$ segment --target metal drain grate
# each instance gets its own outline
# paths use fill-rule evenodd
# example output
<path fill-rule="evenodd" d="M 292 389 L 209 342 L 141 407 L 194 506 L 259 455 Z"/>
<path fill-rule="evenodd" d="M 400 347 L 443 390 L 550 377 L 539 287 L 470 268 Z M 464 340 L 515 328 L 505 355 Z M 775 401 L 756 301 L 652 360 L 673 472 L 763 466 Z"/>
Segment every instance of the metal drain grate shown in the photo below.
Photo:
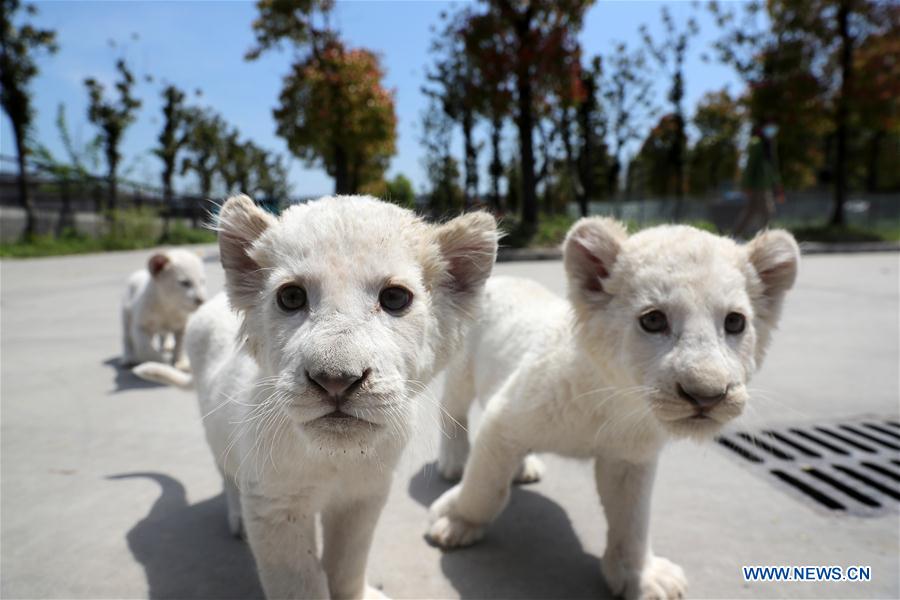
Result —
<path fill-rule="evenodd" d="M 738 432 L 723 434 L 716 440 L 729 454 L 754 470 L 764 474 L 794 496 L 827 510 L 843 514 L 870 516 L 900 509 L 900 421 L 871 418 L 848 422 L 769 429 L 753 432 Z"/>

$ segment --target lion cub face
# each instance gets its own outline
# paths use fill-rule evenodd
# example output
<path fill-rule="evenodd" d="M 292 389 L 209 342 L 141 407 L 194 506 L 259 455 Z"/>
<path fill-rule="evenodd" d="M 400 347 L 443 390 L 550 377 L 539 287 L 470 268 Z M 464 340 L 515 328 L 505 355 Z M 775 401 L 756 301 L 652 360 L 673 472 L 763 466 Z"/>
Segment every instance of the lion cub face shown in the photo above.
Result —
<path fill-rule="evenodd" d="M 723 424 L 739 415 L 749 399 L 747 383 L 763 359 L 770 335 L 777 322 L 784 296 L 796 278 L 800 252 L 793 238 L 784 231 L 764 232 L 743 247 L 733 241 L 686 226 L 664 226 L 649 229 L 629 237 L 619 222 L 595 217 L 575 224 L 567 239 L 564 251 L 571 295 L 579 323 L 579 338 L 586 351 L 621 375 L 623 385 L 639 386 L 653 416 L 668 432 L 683 436 L 707 436 L 716 433 Z"/>
<path fill-rule="evenodd" d="M 242 335 L 261 369 L 267 402 L 276 402 L 309 440 L 326 452 L 352 447 L 357 456 L 378 436 L 391 435 L 401 441 L 407 436 L 413 408 L 412 400 L 456 349 L 476 309 L 483 284 L 492 269 L 498 243 L 494 219 L 484 213 L 471 213 L 438 227 L 428 225 L 404 209 L 366 197 L 333 197 L 289 208 L 277 219 L 256 207 L 246 195 L 228 200 L 220 214 L 220 250 L 226 273 L 226 289 L 231 303 L 243 316 Z"/>
<path fill-rule="evenodd" d="M 186 315 L 197 309 L 205 300 L 207 296 L 204 265 L 200 257 L 193 252 L 181 249 L 173 249 L 160 253 L 155 254 L 148 260 L 148 269 L 153 279 L 153 285 L 159 290 L 159 295 L 167 305 L 177 311 Z"/>

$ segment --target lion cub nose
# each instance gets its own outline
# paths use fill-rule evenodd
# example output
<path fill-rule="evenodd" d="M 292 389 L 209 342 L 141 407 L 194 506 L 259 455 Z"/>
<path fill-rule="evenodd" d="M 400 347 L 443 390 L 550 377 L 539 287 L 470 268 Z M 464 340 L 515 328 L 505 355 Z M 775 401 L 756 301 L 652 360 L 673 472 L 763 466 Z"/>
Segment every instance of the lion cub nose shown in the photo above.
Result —
<path fill-rule="evenodd" d="M 345 397 L 360 387 L 370 374 L 371 370 L 367 369 L 361 374 L 339 373 L 331 373 L 323 372 L 311 373 L 307 372 L 308 379 L 331 397 L 337 399 Z"/>
<path fill-rule="evenodd" d="M 695 407 L 702 409 L 708 409 L 712 408 L 722 401 L 726 396 L 728 392 L 728 386 L 719 393 L 710 395 L 708 391 L 702 391 L 694 389 L 687 389 L 678 383 L 678 395 Z"/>

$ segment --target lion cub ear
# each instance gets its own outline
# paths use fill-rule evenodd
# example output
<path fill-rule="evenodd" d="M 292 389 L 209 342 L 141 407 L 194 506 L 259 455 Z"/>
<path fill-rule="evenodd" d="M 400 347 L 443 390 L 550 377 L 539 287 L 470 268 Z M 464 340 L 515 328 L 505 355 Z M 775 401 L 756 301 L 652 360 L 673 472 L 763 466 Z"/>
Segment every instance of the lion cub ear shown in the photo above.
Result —
<path fill-rule="evenodd" d="M 614 219 L 605 217 L 586 217 L 576 222 L 569 231 L 563 244 L 564 263 L 569 281 L 570 298 L 590 302 L 605 299 L 604 281 L 609 275 L 620 251 L 628 236 L 625 226 Z"/>
<path fill-rule="evenodd" d="M 251 306 L 262 284 L 263 276 L 259 265 L 253 257 L 253 243 L 276 221 L 272 215 L 255 205 L 252 199 L 245 195 L 238 195 L 228 199 L 222 207 L 219 215 L 218 236 L 220 259 L 225 271 L 226 291 L 231 304 L 236 309 L 245 310 Z"/>
<path fill-rule="evenodd" d="M 754 237 L 746 246 L 748 260 L 758 275 L 763 285 L 764 308 L 770 311 L 777 311 L 785 294 L 794 284 L 797 276 L 800 257 L 799 247 L 791 234 L 783 230 L 773 230 L 762 232 Z"/>
<path fill-rule="evenodd" d="M 148 269 L 150 273 L 154 278 L 158 276 L 169 263 L 169 258 L 165 254 L 157 253 L 150 257 L 148 264 Z"/>
<path fill-rule="evenodd" d="M 446 263 L 446 275 L 443 279 L 443 284 L 454 292 L 465 293 L 479 289 L 490 275 L 496 258 L 498 243 L 498 234 L 495 219 L 488 213 L 481 211 L 464 214 L 436 228 L 435 238 L 442 257 Z"/>

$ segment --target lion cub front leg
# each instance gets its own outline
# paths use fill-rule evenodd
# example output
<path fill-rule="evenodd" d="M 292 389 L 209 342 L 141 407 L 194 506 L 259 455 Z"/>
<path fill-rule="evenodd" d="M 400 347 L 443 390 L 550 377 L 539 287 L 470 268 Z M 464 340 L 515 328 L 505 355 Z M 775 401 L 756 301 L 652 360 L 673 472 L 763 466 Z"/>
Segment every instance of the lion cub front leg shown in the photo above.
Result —
<path fill-rule="evenodd" d="M 331 505 L 322 513 L 323 539 L 324 544 L 322 561 L 327 577 L 332 600 L 386 598 L 380 591 L 366 584 L 366 566 L 376 524 L 387 498 L 389 486 L 366 497 L 350 502 Z"/>
<path fill-rule="evenodd" d="M 246 492 L 241 494 L 241 503 L 245 532 L 256 562 L 261 581 L 266 597 L 272 599 L 290 598 L 305 599 L 329 598 L 328 582 L 318 559 L 315 534 L 315 512 L 307 507 L 287 502 L 283 499 L 271 499 L 261 495 Z"/>
<path fill-rule="evenodd" d="M 656 459 L 648 463 L 631 463 L 627 461 L 597 457 L 595 464 L 595 480 L 608 523 L 607 545 L 602 560 L 602 572 L 612 592 L 627 599 L 642 598 L 664 599 L 684 597 L 687 585 L 686 577 L 679 566 L 663 558 L 654 556 L 649 545 L 649 520 L 652 488 L 655 475 Z"/>
<path fill-rule="evenodd" d="M 527 452 L 527 448 L 522 447 L 514 441 L 516 437 L 508 430 L 508 422 L 490 410 L 485 414 L 460 483 L 446 492 L 433 503 L 429 510 L 432 522 L 427 537 L 434 543 L 444 548 L 467 546 L 479 540 L 483 535 L 485 526 L 497 517 L 508 501 L 511 483 Z"/>

